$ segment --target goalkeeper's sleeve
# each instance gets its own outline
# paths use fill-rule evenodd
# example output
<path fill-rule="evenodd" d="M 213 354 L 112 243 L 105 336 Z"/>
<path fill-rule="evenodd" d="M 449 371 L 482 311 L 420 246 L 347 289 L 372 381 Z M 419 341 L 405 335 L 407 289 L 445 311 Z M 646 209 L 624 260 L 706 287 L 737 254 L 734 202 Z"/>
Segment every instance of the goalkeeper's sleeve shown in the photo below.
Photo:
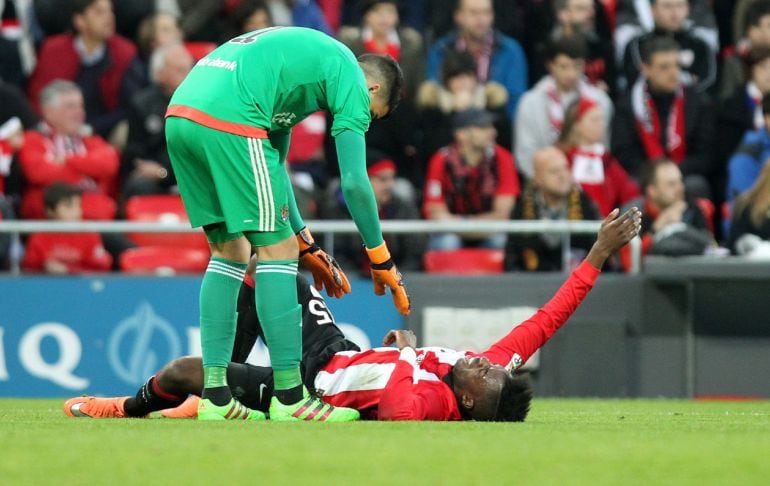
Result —
<path fill-rule="evenodd" d="M 341 186 L 344 198 L 349 211 L 367 248 L 373 249 L 383 243 L 377 206 L 366 170 L 366 154 L 365 139 L 363 135 L 349 130 L 343 130 L 335 139 L 341 175 Z"/>

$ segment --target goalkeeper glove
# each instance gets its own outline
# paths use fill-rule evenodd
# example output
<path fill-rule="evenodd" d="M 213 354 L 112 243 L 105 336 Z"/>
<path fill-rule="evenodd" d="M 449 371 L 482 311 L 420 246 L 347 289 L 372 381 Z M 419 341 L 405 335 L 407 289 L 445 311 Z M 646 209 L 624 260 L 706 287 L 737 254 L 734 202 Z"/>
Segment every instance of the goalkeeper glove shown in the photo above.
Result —
<path fill-rule="evenodd" d="M 402 315 L 409 315 L 411 308 L 410 299 L 400 273 L 397 269 L 384 242 L 382 244 L 373 249 L 366 249 L 371 265 L 371 273 L 374 286 L 374 293 L 377 295 L 384 295 L 386 286 L 390 288 L 395 306 Z"/>
<path fill-rule="evenodd" d="M 340 298 L 345 294 L 350 293 L 351 289 L 350 284 L 345 274 L 335 259 L 322 250 L 315 242 L 309 230 L 305 227 L 296 234 L 299 245 L 299 257 L 304 267 L 312 273 L 316 289 L 320 291 L 325 286 L 328 295 Z"/>

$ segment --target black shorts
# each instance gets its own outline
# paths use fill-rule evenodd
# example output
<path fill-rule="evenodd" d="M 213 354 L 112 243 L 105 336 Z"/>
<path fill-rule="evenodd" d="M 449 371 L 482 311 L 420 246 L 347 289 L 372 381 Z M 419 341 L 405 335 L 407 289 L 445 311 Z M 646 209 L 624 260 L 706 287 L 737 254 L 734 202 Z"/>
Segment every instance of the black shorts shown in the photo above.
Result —
<path fill-rule="evenodd" d="M 304 384 L 310 391 L 314 391 L 314 379 L 322 367 L 327 364 L 334 354 L 341 351 L 360 351 L 359 346 L 348 340 L 336 325 L 323 299 L 318 294 L 314 295 L 306 279 L 298 273 L 297 282 L 298 300 L 302 307 L 302 352 L 301 371 Z M 258 337 L 265 341 L 263 332 L 256 311 L 254 289 L 243 283 L 239 294 L 237 328 L 233 352 L 231 361 L 236 364 L 245 362 Z M 251 368 L 261 368 L 261 370 L 248 372 L 238 370 L 236 379 L 260 379 L 259 386 L 264 383 L 264 368 L 245 365 Z M 234 383 L 228 373 L 228 381 L 232 389 Z M 270 377 L 270 387 L 272 393 L 272 376 Z"/>

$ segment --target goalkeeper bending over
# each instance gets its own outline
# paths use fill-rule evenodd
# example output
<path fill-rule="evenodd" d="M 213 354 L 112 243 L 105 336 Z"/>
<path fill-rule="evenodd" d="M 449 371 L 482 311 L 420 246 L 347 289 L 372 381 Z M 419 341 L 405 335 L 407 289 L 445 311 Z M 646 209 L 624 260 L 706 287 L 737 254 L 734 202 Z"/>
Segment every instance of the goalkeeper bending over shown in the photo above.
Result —
<path fill-rule="evenodd" d="M 446 420 L 523 421 L 528 413 L 532 392 L 528 379 L 513 373 L 566 322 L 591 289 L 605 260 L 639 233 L 641 213 L 633 207 L 621 216 L 616 208 L 603 222 L 596 241 L 585 259 L 550 300 L 536 313 L 482 353 L 426 347 L 416 349 L 413 334 L 407 331 L 392 331 L 386 335 L 383 345 L 396 344 L 399 349 L 379 348 L 363 351 L 345 338 L 336 326 L 319 293 L 315 291 L 299 276 L 297 284 L 303 310 L 303 376 L 305 383 L 327 403 L 359 410 L 364 417 L 385 420 Z M 179 406 L 191 394 L 199 394 L 203 384 L 201 358 L 185 357 L 173 361 L 141 387 L 135 397 L 107 398 L 79 397 L 68 400 L 64 406 L 65 414 L 75 417 L 142 417 L 153 411 Z M 248 283 L 244 283 L 239 301 L 238 337 L 228 372 L 228 381 L 233 392 L 243 403 L 255 409 L 268 411 L 273 383 L 271 369 L 242 364 L 261 331 Z"/>
<path fill-rule="evenodd" d="M 366 173 L 364 135 L 371 120 L 387 116 L 398 104 L 403 78 L 398 64 L 388 56 L 364 55 L 357 60 L 347 47 L 323 33 L 304 28 L 276 27 L 248 33 L 230 40 L 199 61 L 174 93 L 167 111 L 166 133 L 169 155 L 192 227 L 203 226 L 213 255 L 202 281 L 200 293 L 200 317 L 203 381 L 198 416 L 201 420 L 245 419 L 264 420 L 264 412 L 250 409 L 233 399 L 226 377 L 236 326 L 236 301 L 252 247 L 258 255 L 256 304 L 268 342 L 274 378 L 274 397 L 268 409 L 273 420 L 299 420 L 297 411 L 321 407 L 323 412 L 315 416 L 331 421 L 356 420 L 359 413 L 352 409 L 336 409 L 310 395 L 303 386 L 300 372 L 302 316 L 295 289 L 298 259 L 313 272 L 317 284 L 336 298 L 350 292 L 350 285 L 338 265 L 315 244 L 298 211 L 285 163 L 292 127 L 313 112 L 327 109 L 334 119 L 331 128 L 340 161 L 341 185 L 347 204 L 368 251 L 376 293 L 382 296 L 388 286 L 399 311 L 407 315 L 410 307 L 407 293 L 382 237 L 375 199 Z"/>

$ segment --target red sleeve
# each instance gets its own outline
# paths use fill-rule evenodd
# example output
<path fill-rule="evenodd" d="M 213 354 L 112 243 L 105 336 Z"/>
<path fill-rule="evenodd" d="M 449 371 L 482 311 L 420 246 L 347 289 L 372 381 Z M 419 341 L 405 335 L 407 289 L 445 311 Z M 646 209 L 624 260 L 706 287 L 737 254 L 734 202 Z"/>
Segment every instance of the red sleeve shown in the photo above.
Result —
<path fill-rule="evenodd" d="M 428 164 L 424 196 L 424 205 L 423 209 L 426 216 L 428 215 L 427 206 L 432 203 L 445 203 L 443 191 L 443 177 L 445 169 L 446 152 L 442 149 L 432 156 Z"/>
<path fill-rule="evenodd" d="M 83 156 L 72 156 L 67 159 L 67 164 L 71 166 L 82 174 L 98 179 L 111 178 L 117 173 L 119 163 L 117 151 L 105 141 L 101 138 L 96 136 L 93 136 L 84 138 L 84 143 L 86 147 L 86 154 Z"/>
<path fill-rule="evenodd" d="M 32 234 L 28 239 L 24 257 L 22 264 L 22 268 L 26 271 L 42 272 L 44 269 L 44 263 L 46 259 L 46 251 L 43 239 L 45 234 Z"/>
<path fill-rule="evenodd" d="M 441 392 L 441 383 L 434 383 L 432 387 L 419 382 L 415 384 L 413 380 L 414 371 L 416 366 L 416 354 L 412 348 L 406 348 L 401 351 L 401 355 L 391 376 L 382 393 L 378 408 L 378 420 L 411 420 L 443 420 L 460 419 L 453 416 L 452 409 L 446 403 L 447 395 Z"/>
<path fill-rule="evenodd" d="M 96 234 L 83 235 L 84 239 L 84 259 L 82 263 L 82 269 L 87 271 L 91 270 L 96 271 L 107 271 L 111 269 L 112 263 L 112 257 L 104 248 L 100 235 Z"/>
<path fill-rule="evenodd" d="M 619 207 L 637 198 L 641 195 L 639 188 L 636 182 L 629 177 L 627 173 L 615 158 L 611 158 L 609 165 L 608 163 L 609 179 L 615 188 L 618 200 L 614 203 Z"/>
<path fill-rule="evenodd" d="M 532 354 L 546 343 L 554 334 L 570 317 L 590 291 L 601 272 L 585 260 L 574 271 L 553 297 L 533 316 L 516 327 L 482 354 L 492 362 L 504 366 L 508 365 L 515 353 L 520 356 L 522 364 L 526 362 Z"/>
<path fill-rule="evenodd" d="M 80 178 L 79 174 L 71 167 L 67 164 L 60 164 L 54 163 L 48 158 L 45 143 L 45 138 L 39 133 L 32 131 L 26 131 L 24 141 L 19 153 L 19 159 L 22 171 L 26 179 L 30 184 L 39 186 L 48 184 L 53 182 L 60 181 L 71 183 L 77 183 Z"/>
<path fill-rule="evenodd" d="M 498 172 L 499 184 L 497 190 L 496 195 L 517 196 L 520 194 L 520 184 L 513 157 L 509 151 L 498 145 L 495 149 L 498 168 Z"/>

